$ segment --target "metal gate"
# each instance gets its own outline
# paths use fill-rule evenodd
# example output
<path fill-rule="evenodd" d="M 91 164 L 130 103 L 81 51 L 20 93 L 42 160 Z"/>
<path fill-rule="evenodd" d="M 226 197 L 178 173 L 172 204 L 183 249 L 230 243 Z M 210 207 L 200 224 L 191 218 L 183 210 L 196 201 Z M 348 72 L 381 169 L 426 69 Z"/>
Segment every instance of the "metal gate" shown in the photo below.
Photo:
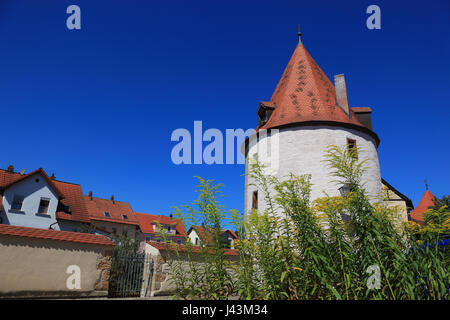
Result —
<path fill-rule="evenodd" d="M 112 298 L 121 297 L 138 297 L 146 293 L 143 291 L 148 291 L 151 286 L 153 264 L 150 256 L 143 253 L 122 252 L 113 255 L 108 290 L 108 297 Z"/>

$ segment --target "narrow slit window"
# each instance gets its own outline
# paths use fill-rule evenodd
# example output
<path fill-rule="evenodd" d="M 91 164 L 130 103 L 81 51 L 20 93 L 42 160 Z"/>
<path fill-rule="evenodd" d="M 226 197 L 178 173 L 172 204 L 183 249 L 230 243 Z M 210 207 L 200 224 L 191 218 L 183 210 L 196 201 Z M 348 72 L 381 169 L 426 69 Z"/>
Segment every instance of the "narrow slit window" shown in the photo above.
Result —
<path fill-rule="evenodd" d="M 258 208 L 258 191 L 254 191 L 252 195 L 252 209 L 253 209 L 257 210 Z"/>
<path fill-rule="evenodd" d="M 20 210 L 22 209 L 22 205 L 23 203 L 24 197 L 20 195 L 14 195 L 13 199 L 13 203 L 12 204 L 11 209 L 16 210 Z"/>
<path fill-rule="evenodd" d="M 358 159 L 358 155 L 357 150 L 356 140 L 351 139 L 347 139 L 347 148 L 349 153 L 354 159 Z"/>
<path fill-rule="evenodd" d="M 40 214 L 48 214 L 48 210 L 50 202 L 50 200 L 49 199 L 41 198 L 40 200 L 38 212 Z"/>

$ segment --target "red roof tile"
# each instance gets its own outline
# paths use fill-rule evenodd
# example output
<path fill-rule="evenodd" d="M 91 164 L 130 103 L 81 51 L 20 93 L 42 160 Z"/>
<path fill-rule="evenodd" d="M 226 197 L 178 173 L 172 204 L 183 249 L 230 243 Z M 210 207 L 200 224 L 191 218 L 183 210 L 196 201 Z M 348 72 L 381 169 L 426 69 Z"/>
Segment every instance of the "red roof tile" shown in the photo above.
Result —
<path fill-rule="evenodd" d="M 187 246 L 186 245 L 178 244 L 168 244 L 160 242 L 160 243 L 156 242 L 152 242 L 146 241 L 147 243 L 157 249 L 162 251 L 167 250 L 173 251 L 177 250 L 180 252 L 186 251 L 187 250 Z M 224 253 L 225 255 L 236 256 L 239 254 L 238 250 L 232 249 L 225 249 Z M 201 252 L 201 247 L 197 246 L 192 246 L 192 252 L 198 253 Z"/>
<path fill-rule="evenodd" d="M 0 188 L 4 188 L 5 186 L 10 184 L 22 178 L 24 176 L 17 172 L 10 172 L 6 170 L 0 169 Z"/>
<path fill-rule="evenodd" d="M 424 214 L 428 209 L 430 206 L 434 206 L 434 202 L 435 196 L 428 190 L 426 190 L 421 200 L 417 206 L 410 214 L 411 219 L 416 222 L 423 226 L 424 224 L 425 226 Z"/>
<path fill-rule="evenodd" d="M 309 124 L 317 123 L 322 124 L 328 123 L 330 124 L 337 123 L 367 132 L 375 137 L 378 143 L 379 140 L 376 134 L 358 121 L 356 117 L 350 109 L 350 116 L 340 107 L 336 104 L 336 92 L 334 86 L 301 43 L 299 43 L 296 48 L 269 102 L 264 104 L 276 107 L 266 124 L 257 129 L 277 128 L 287 125 L 304 123 Z"/>
<path fill-rule="evenodd" d="M 351 110 L 355 113 L 371 113 L 372 111 L 370 107 L 352 107 Z"/>
<path fill-rule="evenodd" d="M 176 236 L 181 236 L 185 237 L 186 235 L 184 224 L 182 220 L 176 218 L 172 218 L 164 215 L 155 215 L 143 213 L 139 213 L 135 212 L 135 214 L 139 222 L 140 227 L 143 233 L 154 233 L 154 226 L 157 221 L 161 224 L 172 225 L 176 225 Z"/>
<path fill-rule="evenodd" d="M 64 195 L 64 199 L 60 200 L 60 204 L 69 205 L 71 210 L 70 214 L 63 211 L 62 206 L 58 206 L 58 209 L 56 213 L 56 217 L 60 219 L 89 223 L 90 221 L 88 213 L 87 208 L 84 201 L 82 190 L 80 185 L 54 180 L 55 185 L 57 185 Z"/>
<path fill-rule="evenodd" d="M 88 214 L 90 219 L 93 220 L 107 221 L 117 223 L 126 224 L 139 225 L 138 221 L 129 203 L 115 200 L 111 200 L 88 196 L 84 196 L 84 201 L 87 208 Z M 105 217 L 104 212 L 108 212 L 111 217 Z M 122 215 L 126 215 L 129 219 L 123 219 Z"/>
<path fill-rule="evenodd" d="M 85 243 L 91 244 L 106 245 L 113 246 L 114 244 L 111 240 L 104 236 L 84 233 L 52 230 L 27 227 L 24 227 L 0 224 L 0 235 L 24 237 L 33 238 L 54 240 L 63 241 Z"/>

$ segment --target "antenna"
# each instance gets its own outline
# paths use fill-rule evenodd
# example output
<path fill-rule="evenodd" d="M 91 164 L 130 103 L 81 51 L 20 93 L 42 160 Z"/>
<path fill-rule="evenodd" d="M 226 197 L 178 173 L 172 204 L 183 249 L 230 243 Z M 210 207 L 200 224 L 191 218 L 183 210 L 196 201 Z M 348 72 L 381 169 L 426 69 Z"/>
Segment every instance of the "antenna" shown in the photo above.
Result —
<path fill-rule="evenodd" d="M 301 44 L 302 42 L 301 41 L 301 37 L 302 33 L 300 31 L 300 23 L 298 26 L 298 34 L 297 32 L 298 38 L 298 43 Z"/>
<path fill-rule="evenodd" d="M 426 186 L 426 190 L 428 190 L 428 184 L 427 180 L 424 180 L 425 186 Z"/>

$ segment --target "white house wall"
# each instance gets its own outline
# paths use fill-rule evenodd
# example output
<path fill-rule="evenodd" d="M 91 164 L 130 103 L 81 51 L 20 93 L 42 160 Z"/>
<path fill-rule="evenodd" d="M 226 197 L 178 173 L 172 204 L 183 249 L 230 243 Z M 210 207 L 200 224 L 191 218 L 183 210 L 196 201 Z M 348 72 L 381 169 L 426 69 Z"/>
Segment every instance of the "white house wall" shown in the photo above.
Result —
<path fill-rule="evenodd" d="M 4 191 L 3 202 L 2 223 L 13 225 L 48 229 L 50 225 L 56 222 L 55 214 L 58 203 L 58 197 L 56 193 L 47 181 L 42 175 L 38 174 L 16 183 Z M 50 199 L 48 211 L 48 215 L 38 214 L 38 210 L 41 198 L 45 198 Z M 11 210 L 15 193 L 24 197 L 21 210 Z M 35 182 L 37 178 L 39 182 Z"/>

